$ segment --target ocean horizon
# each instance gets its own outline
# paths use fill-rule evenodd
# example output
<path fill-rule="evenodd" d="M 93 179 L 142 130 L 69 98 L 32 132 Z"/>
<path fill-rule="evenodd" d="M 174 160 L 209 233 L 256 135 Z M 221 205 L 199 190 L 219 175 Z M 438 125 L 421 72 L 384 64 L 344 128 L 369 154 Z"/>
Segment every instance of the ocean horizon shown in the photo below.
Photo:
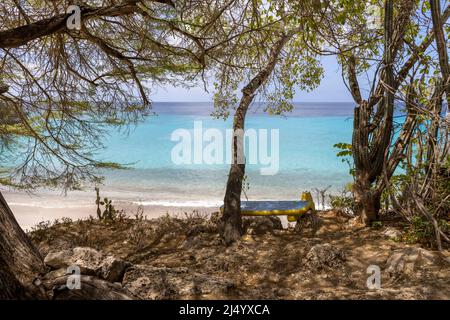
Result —
<path fill-rule="evenodd" d="M 232 127 L 232 117 L 226 120 L 212 118 L 210 115 L 213 110 L 211 103 L 154 103 L 153 110 L 157 115 L 151 116 L 132 130 L 127 136 L 112 131 L 106 143 L 106 148 L 100 155 L 101 159 L 121 163 L 132 163 L 130 170 L 104 171 L 105 181 L 104 189 L 112 192 L 119 190 L 127 194 L 138 193 L 142 201 L 181 200 L 203 201 L 210 200 L 215 203 L 223 198 L 230 163 L 218 164 L 174 164 L 171 158 L 171 150 L 177 144 L 171 140 L 171 134 L 178 129 L 184 129 L 192 132 L 195 122 L 201 122 L 204 131 L 213 128 L 223 132 Z M 260 174 L 261 165 L 247 164 L 247 170 L 249 189 L 246 196 L 256 199 L 297 199 L 302 190 L 331 187 L 336 192 L 351 180 L 348 166 L 335 156 L 338 151 L 332 145 L 342 142 L 351 143 L 353 103 L 295 103 L 294 111 L 283 116 L 270 116 L 262 112 L 262 106 L 254 104 L 247 114 L 245 130 L 279 130 L 279 170 L 275 175 L 265 176 Z M 231 148 L 224 142 L 224 153 Z"/>

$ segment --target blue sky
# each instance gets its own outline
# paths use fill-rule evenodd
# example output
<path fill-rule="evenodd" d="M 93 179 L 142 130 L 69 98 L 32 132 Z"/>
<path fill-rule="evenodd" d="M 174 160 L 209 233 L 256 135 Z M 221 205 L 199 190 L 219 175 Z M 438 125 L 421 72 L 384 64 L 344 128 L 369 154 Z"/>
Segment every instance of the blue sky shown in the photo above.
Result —
<path fill-rule="evenodd" d="M 352 102 L 353 100 L 351 96 L 343 82 L 341 75 L 341 71 L 335 57 L 331 56 L 326 56 L 321 59 L 325 72 L 325 73 L 320 86 L 315 90 L 309 93 L 303 92 L 297 92 L 293 101 L 304 102 Z M 202 87 L 198 87 L 187 89 L 179 87 L 175 87 L 167 85 L 163 88 L 158 88 L 156 92 L 153 93 L 152 100 L 156 102 L 196 102 L 211 101 L 211 94 L 206 92 Z"/>

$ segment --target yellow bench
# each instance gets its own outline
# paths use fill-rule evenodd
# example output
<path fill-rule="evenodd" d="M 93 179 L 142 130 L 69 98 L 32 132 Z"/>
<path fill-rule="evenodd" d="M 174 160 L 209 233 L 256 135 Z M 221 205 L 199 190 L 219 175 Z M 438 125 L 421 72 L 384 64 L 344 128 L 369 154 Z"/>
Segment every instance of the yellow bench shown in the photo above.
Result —
<path fill-rule="evenodd" d="M 309 211 L 315 211 L 315 205 L 310 192 L 303 192 L 300 201 L 241 201 L 241 214 L 245 216 L 259 216 L 282 215 L 286 215 L 289 222 L 293 222 L 297 221 L 298 217 L 304 214 Z M 223 211 L 223 205 L 220 210 Z"/>

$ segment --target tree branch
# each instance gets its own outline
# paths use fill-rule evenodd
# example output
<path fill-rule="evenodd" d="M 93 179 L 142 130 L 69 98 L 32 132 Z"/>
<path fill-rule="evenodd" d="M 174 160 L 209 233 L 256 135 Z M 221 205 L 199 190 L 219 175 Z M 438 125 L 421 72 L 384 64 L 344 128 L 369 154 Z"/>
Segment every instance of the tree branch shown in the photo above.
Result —
<path fill-rule="evenodd" d="M 33 40 L 59 32 L 67 31 L 67 19 L 73 14 L 61 14 L 52 17 L 44 19 L 22 26 L 10 30 L 0 31 L 0 48 L 14 48 L 22 46 Z M 103 7 L 80 7 L 81 11 L 81 19 L 82 23 L 89 19 L 104 16 L 119 16 L 128 15 L 136 12 L 138 8 L 137 4 L 142 0 L 127 0 L 120 4 Z M 166 4 L 174 7 L 174 3 L 170 0 L 153 0 L 153 2 Z"/>

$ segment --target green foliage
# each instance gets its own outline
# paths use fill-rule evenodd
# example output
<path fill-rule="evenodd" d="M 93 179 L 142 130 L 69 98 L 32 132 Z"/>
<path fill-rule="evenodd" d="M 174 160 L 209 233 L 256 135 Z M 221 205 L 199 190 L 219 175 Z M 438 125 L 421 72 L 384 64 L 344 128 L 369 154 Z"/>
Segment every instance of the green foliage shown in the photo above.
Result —
<path fill-rule="evenodd" d="M 345 157 L 352 156 L 352 145 L 347 143 L 338 143 L 333 146 L 333 147 L 342 150 L 337 153 L 337 157 Z"/>
<path fill-rule="evenodd" d="M 381 198 L 382 203 L 389 203 L 392 196 L 402 202 L 405 198 L 409 196 L 408 190 L 411 184 L 415 181 L 422 181 L 426 178 L 428 165 L 425 161 L 418 164 L 411 165 L 404 163 L 400 163 L 401 172 L 392 176 L 387 187 L 383 192 Z M 425 206 L 430 213 L 434 212 L 438 216 L 446 216 L 450 209 L 450 168 L 449 161 L 448 159 L 437 169 L 438 173 L 431 182 L 434 189 L 432 202 L 429 200 L 425 201 Z M 392 208 L 386 207 L 387 211 Z M 417 158 L 416 162 L 420 160 Z"/>
<path fill-rule="evenodd" d="M 46 236 L 48 232 L 48 229 L 54 224 L 50 221 L 49 220 L 45 221 L 41 221 L 36 225 L 32 227 L 31 226 L 31 230 L 29 234 L 31 239 L 35 241 L 42 241 Z"/>
<path fill-rule="evenodd" d="M 113 169 L 117 170 L 122 169 L 127 169 L 124 165 L 112 162 L 97 162 L 96 164 L 95 162 L 95 167 L 101 169 Z"/>
<path fill-rule="evenodd" d="M 336 156 L 341 159 L 342 162 L 347 164 L 349 168 L 349 174 L 353 176 L 354 178 L 355 174 L 355 170 L 354 166 L 353 159 L 352 145 L 347 143 L 336 143 L 333 147 L 338 149 L 341 150 L 337 152 Z"/>
<path fill-rule="evenodd" d="M 231 39 L 238 38 L 242 29 L 231 30 L 233 21 L 229 14 L 240 16 L 245 9 L 243 2 L 227 3 L 220 1 L 176 1 L 176 9 L 168 3 L 154 3 L 150 1 L 131 1 L 124 12 L 118 1 L 76 1 L 94 13 L 83 23 L 85 30 L 73 36 L 68 33 L 60 33 L 49 27 L 52 21 L 61 14 L 61 5 L 68 1 L 34 0 L 21 4 L 11 1 L 0 2 L 0 10 L 2 14 L 2 30 L 8 39 L 10 30 L 21 26 L 24 34 L 28 33 L 29 24 L 40 21 L 43 34 L 25 45 L 17 43 L 0 51 L 0 149 L 0 163 L 13 159 L 15 167 L 9 174 L 0 177 L 0 184 L 31 189 L 38 187 L 61 187 L 65 190 L 77 189 L 85 182 L 98 182 L 99 169 L 120 169 L 121 165 L 108 162 L 98 162 L 95 153 L 102 149 L 107 128 L 113 126 L 127 129 L 131 125 L 135 125 L 151 114 L 150 93 L 153 87 L 167 84 L 189 86 L 196 85 L 204 79 L 206 66 L 223 54 Z M 253 22 L 243 16 L 242 25 L 245 30 Z M 8 155 L 4 152 L 3 147 L 8 147 Z"/>
<path fill-rule="evenodd" d="M 405 236 L 404 241 L 410 244 L 419 243 L 430 242 L 431 238 L 433 237 L 434 231 L 432 224 L 424 217 L 419 215 L 412 216 L 411 222 L 408 226 L 408 230 Z"/>
<path fill-rule="evenodd" d="M 383 223 L 380 221 L 372 221 L 371 226 L 371 228 L 378 230 L 382 228 L 383 227 Z"/>
<path fill-rule="evenodd" d="M 267 94 L 267 103 L 264 109 L 269 115 L 283 115 L 292 111 L 294 107 L 292 103 L 295 94 L 295 90 L 299 90 L 308 92 L 314 90 L 319 85 L 324 73 L 324 71 L 317 58 L 305 51 L 304 55 L 299 57 L 294 55 L 291 55 L 283 61 L 275 72 L 273 80 L 275 83 L 279 84 L 277 89 Z M 295 44 L 299 46 L 301 44 Z"/>
<path fill-rule="evenodd" d="M 450 208 L 450 156 L 448 156 L 446 161 L 440 169 L 440 173 L 436 182 L 437 195 L 439 195 L 439 200 L 441 207 L 442 212 L 447 212 L 447 217 L 449 216 Z"/>
<path fill-rule="evenodd" d="M 389 204 L 392 199 L 389 198 L 394 197 L 397 199 L 401 199 L 403 195 L 405 189 L 411 181 L 411 176 L 412 178 L 411 172 L 403 174 L 397 174 L 392 176 L 389 182 L 390 182 L 388 186 L 384 189 L 381 195 L 381 203 Z M 389 210 L 389 205 L 384 209 Z"/>
<path fill-rule="evenodd" d="M 17 189 L 23 189 L 23 190 L 27 189 L 27 186 L 22 184 L 17 183 L 10 177 L 1 177 L 0 175 L 0 185 L 1 185 L 14 188 Z"/>
<path fill-rule="evenodd" d="M 316 51 L 312 50 L 307 44 L 319 45 L 320 41 L 314 26 L 315 22 L 314 15 L 318 13 L 322 6 L 317 1 L 287 2 L 271 0 L 269 1 L 254 1 L 252 6 L 244 6 L 245 10 L 242 13 L 242 21 L 248 21 L 253 32 L 248 32 L 247 28 L 231 22 L 230 30 L 242 33 L 231 41 L 227 47 L 222 48 L 222 56 L 211 64 L 210 68 L 214 74 L 214 117 L 226 119 L 236 107 L 239 100 L 239 92 L 243 85 L 248 84 L 256 74 L 265 68 L 270 57 L 271 50 L 276 42 L 284 35 L 290 35 L 277 62 L 273 71 L 259 87 L 255 98 L 265 103 L 263 110 L 270 115 L 283 115 L 293 110 L 292 101 L 297 90 L 308 91 L 317 87 L 323 76 L 323 70 Z"/>
<path fill-rule="evenodd" d="M 356 207 L 352 191 L 352 184 L 348 184 L 341 192 L 340 194 L 336 195 L 330 195 L 330 203 L 333 209 L 349 214 L 354 215 L 356 212 Z"/>
<path fill-rule="evenodd" d="M 421 215 L 414 215 L 411 220 L 407 225 L 407 231 L 404 236 L 403 239 L 404 242 L 410 244 L 420 243 L 423 244 L 432 245 L 435 239 L 435 230 L 433 224 L 425 217 Z M 442 232 L 447 233 L 450 231 L 450 224 L 447 220 L 439 219 L 438 222 L 439 227 Z"/>

